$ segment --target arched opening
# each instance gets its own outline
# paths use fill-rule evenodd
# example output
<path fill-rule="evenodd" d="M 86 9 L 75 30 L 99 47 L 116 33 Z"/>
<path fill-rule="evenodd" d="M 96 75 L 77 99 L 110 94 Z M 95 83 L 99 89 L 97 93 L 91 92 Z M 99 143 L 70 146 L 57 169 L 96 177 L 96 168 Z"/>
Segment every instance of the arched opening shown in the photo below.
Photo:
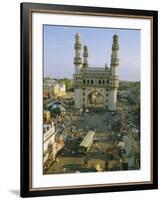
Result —
<path fill-rule="evenodd" d="M 89 94 L 87 99 L 88 101 L 88 107 L 101 108 L 104 106 L 104 99 L 103 95 L 99 92 L 97 91 L 95 91 Z"/>

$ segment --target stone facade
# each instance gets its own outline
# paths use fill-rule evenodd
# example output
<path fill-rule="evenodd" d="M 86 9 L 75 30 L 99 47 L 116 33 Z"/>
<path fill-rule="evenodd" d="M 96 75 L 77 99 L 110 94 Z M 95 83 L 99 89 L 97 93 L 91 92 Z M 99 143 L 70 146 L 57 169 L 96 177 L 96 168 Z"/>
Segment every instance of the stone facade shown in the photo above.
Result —
<path fill-rule="evenodd" d="M 117 92 L 119 85 L 119 75 L 118 70 L 119 66 L 118 51 L 119 51 L 118 36 L 115 34 L 113 37 L 113 41 L 111 59 L 111 63 L 110 67 L 104 66 L 106 67 L 89 67 L 88 60 L 88 47 L 84 45 L 83 52 L 83 62 L 82 64 L 81 51 L 82 47 L 80 37 L 80 36 L 77 32 L 75 39 L 75 56 L 74 61 L 75 69 L 75 73 L 73 76 L 73 81 L 75 93 L 74 97 L 75 101 L 75 108 L 78 109 L 82 108 L 101 107 L 107 110 L 114 111 L 116 111 L 117 97 Z"/>

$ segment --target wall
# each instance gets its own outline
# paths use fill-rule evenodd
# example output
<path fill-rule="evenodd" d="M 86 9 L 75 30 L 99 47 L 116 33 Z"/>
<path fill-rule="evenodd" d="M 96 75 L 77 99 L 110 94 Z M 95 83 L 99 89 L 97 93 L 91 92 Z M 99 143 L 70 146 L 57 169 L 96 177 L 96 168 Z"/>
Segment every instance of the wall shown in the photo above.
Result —
<path fill-rule="evenodd" d="M 0 113 L 1 131 L 0 150 L 1 154 L 0 173 L 0 199 L 17 199 L 19 195 L 19 172 L 20 148 L 19 150 L 20 142 L 20 122 L 20 105 L 20 66 L 19 62 L 20 58 L 20 17 L 19 0 L 5 0 L 1 1 L 0 22 L 1 26 L 0 33 L 0 47 L 1 51 L 0 62 L 0 89 L 1 93 L 0 102 Z M 162 35 L 162 6 L 160 5 L 161 1 L 159 0 L 150 1 L 146 0 L 137 0 L 133 1 L 127 0 L 56 0 L 49 0 L 47 1 L 43 0 L 35 1 L 36 2 L 40 2 L 72 4 L 85 5 L 100 6 L 128 8 L 145 9 L 152 9 L 159 10 L 159 35 Z M 159 169 L 159 186 L 160 190 L 148 191 L 129 192 L 115 193 L 90 194 L 75 196 L 76 195 L 56 197 L 47 197 L 44 199 L 72 200 L 76 199 L 80 200 L 82 199 L 86 200 L 91 199 L 96 200 L 100 199 L 101 200 L 109 199 L 113 200 L 122 199 L 126 200 L 145 199 L 161 199 L 162 194 L 161 183 L 162 173 Z M 159 168 L 162 169 L 162 156 L 160 155 L 162 151 L 162 145 L 160 145 L 159 150 L 160 159 L 159 160 Z M 159 126 L 159 141 L 162 141 L 161 133 L 162 131 L 162 122 Z M 160 57 L 159 62 L 159 74 L 162 74 L 162 60 Z M 162 90 L 159 90 L 159 102 L 162 102 Z M 159 55 L 161 54 L 162 50 L 160 45 L 159 46 Z M 162 103 L 158 105 L 161 112 L 162 107 Z M 159 80 L 159 85 L 162 85 L 162 79 Z M 162 43 L 161 38 L 159 38 L 159 45 Z M 31 0 L 27 2 L 32 2 Z"/>

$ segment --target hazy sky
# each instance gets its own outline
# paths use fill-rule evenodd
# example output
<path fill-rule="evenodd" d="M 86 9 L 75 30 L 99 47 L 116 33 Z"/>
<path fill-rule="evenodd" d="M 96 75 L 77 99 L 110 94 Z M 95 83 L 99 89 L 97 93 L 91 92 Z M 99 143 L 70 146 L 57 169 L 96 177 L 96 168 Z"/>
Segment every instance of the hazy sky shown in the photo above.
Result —
<path fill-rule="evenodd" d="M 74 27 L 62 26 L 54 26 L 44 25 L 44 77 L 48 76 L 56 78 L 62 78 L 66 77 L 71 79 L 76 68 L 73 63 L 75 53 L 74 49 L 75 35 L 78 31 L 81 36 L 81 41 L 82 45 L 87 45 L 89 52 L 89 57 L 88 59 L 90 67 L 104 67 L 106 62 L 108 66 L 110 66 L 111 52 L 112 42 L 113 36 L 116 32 L 119 36 L 119 42 L 120 50 L 119 54 L 120 64 L 120 80 L 127 80 L 136 81 L 140 80 L 140 30 L 117 29 L 101 28 Z"/>

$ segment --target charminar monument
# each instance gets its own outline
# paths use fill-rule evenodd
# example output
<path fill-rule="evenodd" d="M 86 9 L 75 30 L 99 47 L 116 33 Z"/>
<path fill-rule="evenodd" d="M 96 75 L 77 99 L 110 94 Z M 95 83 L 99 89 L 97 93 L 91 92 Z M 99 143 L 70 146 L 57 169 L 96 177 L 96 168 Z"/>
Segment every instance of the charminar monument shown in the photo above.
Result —
<path fill-rule="evenodd" d="M 119 48 L 118 39 L 118 35 L 115 34 L 113 37 L 112 51 L 111 56 L 111 60 L 110 67 L 107 67 L 106 63 L 104 67 L 90 67 L 88 63 L 88 47 L 86 46 L 83 47 L 83 62 L 82 59 L 81 54 L 82 46 L 80 36 L 78 32 L 75 37 L 75 46 L 74 44 L 75 52 L 74 62 L 75 68 L 75 74 L 73 74 L 74 91 L 75 107 L 76 109 L 85 108 L 102 108 L 106 110 L 112 111 L 116 111 L 117 107 L 116 105 L 117 103 L 117 92 L 119 85 L 119 60 L 118 56 Z"/>

